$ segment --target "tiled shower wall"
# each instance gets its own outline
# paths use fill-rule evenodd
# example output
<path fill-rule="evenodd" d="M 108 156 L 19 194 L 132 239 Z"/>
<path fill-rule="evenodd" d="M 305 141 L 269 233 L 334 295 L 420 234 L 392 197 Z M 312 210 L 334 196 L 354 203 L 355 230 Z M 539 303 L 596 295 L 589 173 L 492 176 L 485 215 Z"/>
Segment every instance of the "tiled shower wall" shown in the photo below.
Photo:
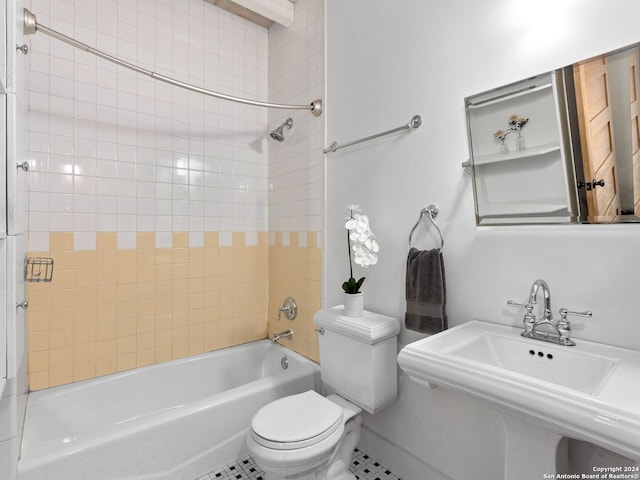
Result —
<path fill-rule="evenodd" d="M 73 233 L 51 232 L 50 250 L 41 254 L 55 258 L 54 282 L 32 284 L 29 294 L 29 363 L 31 388 L 36 389 L 67 383 L 192 355 L 265 337 L 265 308 L 267 293 L 267 266 L 266 233 L 260 233 L 254 245 L 246 245 L 246 233 L 233 233 L 233 245 L 221 246 L 218 232 L 204 232 L 204 245 L 199 247 L 189 246 L 189 233 L 173 232 L 171 248 L 157 248 L 155 232 L 137 232 L 135 249 L 119 249 L 115 232 L 98 232 L 96 250 L 78 250 L 74 248 Z"/>
<path fill-rule="evenodd" d="M 181 90 L 113 65 L 39 33 L 31 39 L 29 62 L 30 159 L 29 190 L 29 255 L 54 257 L 55 265 L 53 283 L 29 285 L 29 361 L 31 389 L 39 389 L 266 337 L 268 290 L 268 113 L 262 109 L 225 102 Z M 248 98 L 268 100 L 268 31 L 201 0 L 32 0 L 30 7 L 43 24 L 145 68 L 210 89 Z"/>
<path fill-rule="evenodd" d="M 290 116 L 294 123 L 293 128 L 285 131 L 286 140 L 281 143 L 269 141 L 269 321 L 268 330 L 270 334 L 292 328 L 295 334 L 292 342 L 284 339 L 282 343 L 315 360 L 319 360 L 317 334 L 312 316 L 323 304 L 322 269 L 324 202 L 324 114 L 317 118 L 307 111 L 292 111 L 269 110 L 269 128 L 277 127 Z M 324 99 L 325 77 L 324 58 L 325 0 L 299 0 L 295 5 L 295 23 L 287 28 L 275 25 L 269 29 L 269 97 L 272 102 L 308 104 L 315 99 Z M 286 319 L 277 320 L 277 312 L 287 296 L 292 296 L 298 303 L 298 317 L 292 323 Z"/>

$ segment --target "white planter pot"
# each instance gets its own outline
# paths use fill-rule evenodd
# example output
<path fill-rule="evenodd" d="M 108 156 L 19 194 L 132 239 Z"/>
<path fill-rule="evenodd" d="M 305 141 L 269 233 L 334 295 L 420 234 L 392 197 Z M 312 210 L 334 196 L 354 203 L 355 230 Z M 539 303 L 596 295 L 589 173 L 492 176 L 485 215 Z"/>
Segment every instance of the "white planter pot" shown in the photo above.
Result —
<path fill-rule="evenodd" d="M 363 291 L 355 294 L 344 294 L 344 315 L 351 317 L 360 317 L 363 315 L 364 299 Z"/>

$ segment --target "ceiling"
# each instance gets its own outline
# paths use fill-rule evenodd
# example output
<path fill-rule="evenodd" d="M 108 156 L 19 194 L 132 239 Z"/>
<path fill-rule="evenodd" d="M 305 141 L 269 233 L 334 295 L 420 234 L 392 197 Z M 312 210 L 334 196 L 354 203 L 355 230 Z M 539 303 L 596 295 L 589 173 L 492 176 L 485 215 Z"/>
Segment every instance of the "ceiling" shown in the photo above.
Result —
<path fill-rule="evenodd" d="M 298 0 L 204 0 L 259 25 L 269 28 L 275 23 L 288 27 L 293 23 L 294 17 L 294 3 Z"/>

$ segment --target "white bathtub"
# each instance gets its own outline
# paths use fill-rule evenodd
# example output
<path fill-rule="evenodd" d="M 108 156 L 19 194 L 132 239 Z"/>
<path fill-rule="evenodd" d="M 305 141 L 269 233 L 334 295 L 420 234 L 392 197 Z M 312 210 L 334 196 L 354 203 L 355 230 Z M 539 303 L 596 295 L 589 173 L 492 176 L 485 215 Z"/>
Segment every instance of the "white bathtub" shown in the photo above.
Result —
<path fill-rule="evenodd" d="M 18 480 L 193 480 L 205 473 L 248 454 L 244 439 L 253 414 L 261 407 L 276 398 L 320 387 L 319 367 L 314 363 L 287 349 L 263 340 L 202 355 L 31 393 L 28 399 Z M 286 356 L 289 368 L 282 369 L 281 361 Z"/>

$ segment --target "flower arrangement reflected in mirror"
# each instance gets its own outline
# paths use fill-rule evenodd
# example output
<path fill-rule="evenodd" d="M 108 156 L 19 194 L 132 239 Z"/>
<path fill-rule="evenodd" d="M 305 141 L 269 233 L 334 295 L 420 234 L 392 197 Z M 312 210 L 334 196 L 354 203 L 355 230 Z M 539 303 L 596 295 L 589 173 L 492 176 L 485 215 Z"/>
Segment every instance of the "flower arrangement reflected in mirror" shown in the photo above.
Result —
<path fill-rule="evenodd" d="M 516 141 L 516 147 L 517 151 L 522 151 L 526 149 L 524 138 L 522 135 L 522 128 L 528 123 L 529 119 L 525 117 L 518 115 L 513 114 L 509 118 L 510 130 L 517 134 Z"/>
<path fill-rule="evenodd" d="M 525 150 L 526 146 L 524 138 L 522 134 L 522 128 L 529 122 L 529 118 L 524 117 L 520 115 L 515 114 L 508 117 L 508 123 L 509 127 L 505 130 L 501 129 L 497 130 L 494 134 L 494 138 L 500 145 L 500 153 L 505 154 L 509 152 L 509 146 L 507 143 L 507 138 L 509 134 L 516 133 L 516 150 L 521 151 Z"/>
<path fill-rule="evenodd" d="M 509 148 L 507 143 L 506 142 L 507 135 L 511 132 L 500 129 L 501 130 L 497 130 L 494 134 L 494 138 L 500 145 L 500 153 L 505 153 L 505 154 L 509 152 Z"/>

